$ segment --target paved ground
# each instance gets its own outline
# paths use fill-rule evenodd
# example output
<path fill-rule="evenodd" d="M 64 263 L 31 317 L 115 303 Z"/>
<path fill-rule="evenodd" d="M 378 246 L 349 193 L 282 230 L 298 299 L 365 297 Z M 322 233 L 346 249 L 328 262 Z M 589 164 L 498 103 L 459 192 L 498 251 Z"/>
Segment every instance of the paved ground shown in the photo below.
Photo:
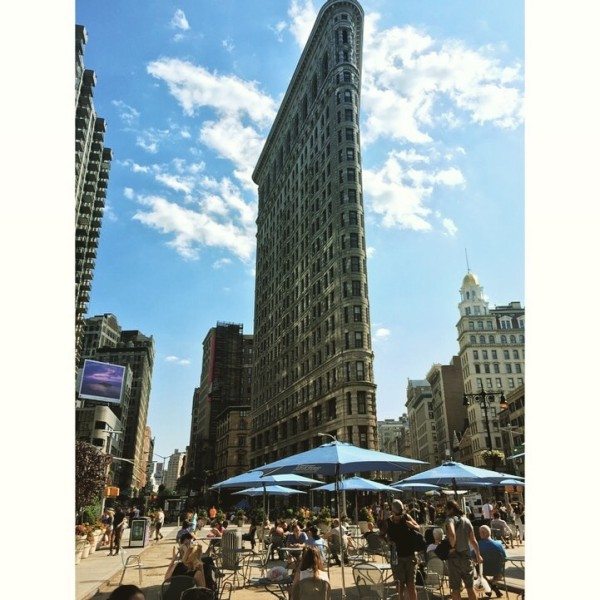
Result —
<path fill-rule="evenodd" d="M 121 559 L 117 557 L 106 557 L 107 552 L 102 551 L 82 561 L 77 567 L 77 600 L 107 600 L 110 594 L 117 586 L 122 572 Z M 170 561 L 177 527 L 164 527 L 165 538 L 146 547 L 141 553 L 144 567 L 142 571 L 142 586 L 147 600 L 160 600 L 160 588 Z M 272 600 L 273 596 L 262 588 L 246 588 L 234 590 L 231 600 Z M 506 572 L 509 591 L 523 589 L 524 581 L 523 571 L 508 563 Z M 341 596 L 341 567 L 331 567 L 330 576 L 333 592 L 333 600 L 339 600 Z M 354 600 L 358 598 L 353 582 L 351 567 L 346 567 L 345 574 L 348 600 Z M 129 568 L 126 572 L 123 582 L 139 585 L 138 572 L 136 568 Z M 506 550 L 509 558 L 524 557 L 524 546 Z M 124 551 L 139 555 L 141 549 L 131 548 Z M 510 593 L 509 600 L 516 600 L 516 593 Z"/>

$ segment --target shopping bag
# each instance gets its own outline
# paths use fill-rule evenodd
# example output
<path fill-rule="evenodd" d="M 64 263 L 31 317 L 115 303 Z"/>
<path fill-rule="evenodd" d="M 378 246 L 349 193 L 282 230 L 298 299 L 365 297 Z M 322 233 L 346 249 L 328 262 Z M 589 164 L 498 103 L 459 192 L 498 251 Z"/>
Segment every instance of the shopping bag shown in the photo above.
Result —
<path fill-rule="evenodd" d="M 478 576 L 474 580 L 473 584 L 473 588 L 475 592 L 480 592 L 487 593 L 491 592 L 491 587 L 486 579 L 483 575 L 483 564 L 479 562 L 478 567 Z"/>

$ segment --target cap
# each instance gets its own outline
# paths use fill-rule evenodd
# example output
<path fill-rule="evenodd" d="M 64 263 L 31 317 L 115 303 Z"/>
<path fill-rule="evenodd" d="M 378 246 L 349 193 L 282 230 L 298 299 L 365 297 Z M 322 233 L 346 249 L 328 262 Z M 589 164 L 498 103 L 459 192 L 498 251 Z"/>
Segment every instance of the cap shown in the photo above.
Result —
<path fill-rule="evenodd" d="M 399 514 L 400 514 L 404 511 L 404 507 L 401 501 L 397 499 L 396 499 L 392 501 L 392 512 Z"/>

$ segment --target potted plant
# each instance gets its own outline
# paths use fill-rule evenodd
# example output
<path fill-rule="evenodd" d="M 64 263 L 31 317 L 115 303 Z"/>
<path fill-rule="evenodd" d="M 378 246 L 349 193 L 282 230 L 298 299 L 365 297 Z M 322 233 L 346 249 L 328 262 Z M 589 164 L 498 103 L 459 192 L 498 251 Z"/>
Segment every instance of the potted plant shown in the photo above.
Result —
<path fill-rule="evenodd" d="M 503 452 L 499 450 L 484 450 L 482 453 L 482 457 L 486 463 L 486 467 L 492 469 L 496 469 L 504 463 L 505 456 Z"/>
<path fill-rule="evenodd" d="M 208 514 L 206 510 L 204 509 L 199 509 L 197 513 L 198 517 L 198 527 L 201 528 L 206 525 L 206 524 L 208 520 Z"/>
<path fill-rule="evenodd" d="M 285 511 L 285 521 L 288 525 L 289 526 L 292 522 L 294 518 L 295 514 L 295 512 L 293 508 L 287 508 Z"/>
<path fill-rule="evenodd" d="M 216 514 L 216 520 L 222 523 L 222 522 L 226 520 L 226 515 L 223 511 L 219 510 L 218 510 Z"/>
<path fill-rule="evenodd" d="M 362 534 L 368 531 L 368 523 L 373 523 L 374 519 L 372 515 L 370 510 L 366 507 L 362 507 L 358 513 L 358 525 Z"/>
<path fill-rule="evenodd" d="M 240 508 L 241 509 L 237 509 L 235 515 L 237 522 L 238 527 L 242 527 L 244 523 L 245 514 L 244 510 Z"/>
<path fill-rule="evenodd" d="M 84 525 L 78 524 L 75 528 L 75 564 L 79 564 L 82 557 L 85 546 L 87 542 L 87 534 L 86 529 Z"/>
<path fill-rule="evenodd" d="M 254 518 L 257 524 L 257 532 L 256 534 L 259 539 L 262 539 L 263 535 L 263 532 L 266 533 L 268 532 L 268 525 L 266 522 L 266 515 L 265 511 L 261 508 L 256 508 L 254 511 Z"/>
<path fill-rule="evenodd" d="M 326 507 L 322 507 L 317 516 L 317 525 L 323 534 L 329 533 L 331 526 L 331 511 Z"/>

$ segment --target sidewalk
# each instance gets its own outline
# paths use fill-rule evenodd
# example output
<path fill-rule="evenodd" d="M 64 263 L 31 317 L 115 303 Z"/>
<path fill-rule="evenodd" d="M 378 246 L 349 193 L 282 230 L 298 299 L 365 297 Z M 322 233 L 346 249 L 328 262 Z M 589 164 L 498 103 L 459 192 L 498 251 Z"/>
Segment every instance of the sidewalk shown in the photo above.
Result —
<path fill-rule="evenodd" d="M 154 542 L 143 550 L 142 588 L 147 600 L 160 600 L 160 591 L 164 576 L 171 559 L 177 526 L 162 528 L 165 536 L 160 542 Z M 79 591 L 85 582 L 79 571 L 77 575 L 78 589 L 77 600 L 107 600 L 113 590 L 117 587 L 122 571 L 121 559 L 117 557 L 105 557 L 106 552 L 101 552 L 98 563 L 116 558 L 117 562 L 113 563 L 112 571 L 110 565 L 106 565 L 103 574 L 97 573 L 93 582 L 87 582 L 88 595 L 84 595 Z M 524 572 L 507 562 L 506 579 L 509 593 L 508 600 L 516 600 L 515 594 L 523 590 L 524 584 Z M 273 596 L 263 588 L 243 587 L 234 591 L 230 600 L 272 600 Z M 341 568 L 332 566 L 330 570 L 330 578 L 333 593 L 332 600 L 341 600 Z M 354 583 L 351 567 L 345 567 L 345 577 L 348 600 L 358 600 L 358 596 Z M 139 581 L 137 568 L 131 568 L 126 571 L 123 583 L 139 585 Z M 506 550 L 509 558 L 523 557 L 525 553 L 525 545 Z M 86 562 L 96 560 L 95 555 L 78 564 L 77 568 L 84 567 Z M 124 549 L 137 555 L 141 549 Z M 90 574 L 84 577 L 91 579 Z M 247 524 L 243 529 L 247 531 Z M 257 577 L 258 572 L 252 574 Z"/>
<path fill-rule="evenodd" d="M 122 560 L 120 556 L 107 556 L 109 549 L 102 549 L 95 552 L 75 566 L 76 600 L 87 600 L 94 597 L 102 586 L 118 573 L 117 582 L 122 571 Z M 152 546 L 153 542 L 145 548 L 128 548 L 130 529 L 126 529 L 123 535 L 122 547 L 125 551 L 125 555 L 146 553 Z M 168 538 L 174 539 L 178 526 L 173 526 L 163 527 L 164 539 L 160 541 L 165 543 Z M 139 583 L 137 569 L 135 569 L 135 582 L 131 576 L 133 569 L 129 569 L 124 582 Z"/>

